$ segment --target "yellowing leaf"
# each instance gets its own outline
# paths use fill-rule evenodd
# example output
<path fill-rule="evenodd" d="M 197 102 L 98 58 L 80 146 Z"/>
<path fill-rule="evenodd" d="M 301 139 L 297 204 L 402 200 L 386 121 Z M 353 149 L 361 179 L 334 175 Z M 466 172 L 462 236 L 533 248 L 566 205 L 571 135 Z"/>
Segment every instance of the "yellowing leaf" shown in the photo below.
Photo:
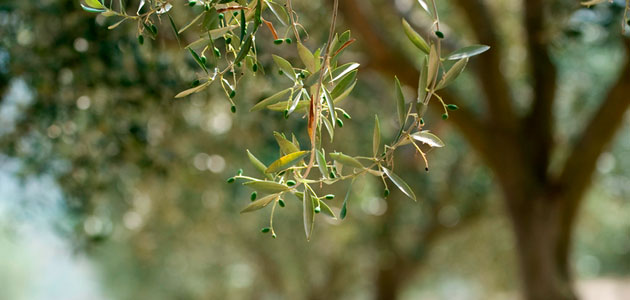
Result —
<path fill-rule="evenodd" d="M 86 3 L 89 7 L 99 9 L 103 9 L 105 8 L 101 2 L 97 0 L 85 0 Z"/>
<path fill-rule="evenodd" d="M 265 171 L 265 173 L 273 173 L 281 171 L 286 169 L 294 165 L 305 157 L 310 151 L 297 151 L 299 152 L 294 152 L 286 155 L 280 158 L 271 164 Z"/>
<path fill-rule="evenodd" d="M 299 151 L 298 147 L 288 140 L 281 134 L 277 132 L 273 132 L 274 136 L 280 148 L 281 152 L 285 155 Z"/>

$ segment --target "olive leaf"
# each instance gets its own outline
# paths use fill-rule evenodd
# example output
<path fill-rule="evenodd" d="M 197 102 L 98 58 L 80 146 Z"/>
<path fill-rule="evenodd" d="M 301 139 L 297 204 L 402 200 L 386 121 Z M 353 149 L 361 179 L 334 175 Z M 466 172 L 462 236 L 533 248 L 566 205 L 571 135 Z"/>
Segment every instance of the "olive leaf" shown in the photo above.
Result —
<path fill-rule="evenodd" d="M 288 88 L 286 89 L 281 91 L 274 94 L 273 95 L 266 98 L 255 104 L 250 110 L 250 112 L 257 111 L 263 109 L 272 104 L 286 97 L 287 94 L 291 92 L 292 88 Z"/>
<path fill-rule="evenodd" d="M 245 213 L 255 211 L 263 208 L 275 200 L 281 195 L 277 193 L 275 194 L 268 195 L 255 201 L 251 203 L 243 209 L 240 213 Z"/>
<path fill-rule="evenodd" d="M 388 169 L 384 167 L 381 167 L 381 168 L 387 177 L 407 196 L 415 201 L 417 201 L 416 197 L 413 191 L 405 181 L 397 175 Z"/>
<path fill-rule="evenodd" d="M 294 165 L 305 157 L 311 151 L 297 151 L 299 152 L 294 152 L 286 155 L 280 158 L 271 164 L 264 172 L 267 173 L 273 173 L 281 171 L 286 169 Z"/>
<path fill-rule="evenodd" d="M 416 140 L 426 144 L 432 147 L 444 147 L 445 145 L 441 139 L 434 134 L 429 132 L 428 130 L 424 130 L 426 131 L 417 132 L 409 136 L 415 140 Z"/>
<path fill-rule="evenodd" d="M 421 35 L 414 30 L 407 21 L 403 18 L 402 21 L 403 28 L 405 33 L 410 41 L 419 49 L 423 52 L 427 54 L 429 54 L 430 50 L 429 46 L 425 40 L 423 39 Z"/>
<path fill-rule="evenodd" d="M 472 45 L 464 47 L 453 52 L 446 57 L 447 60 L 457 60 L 474 56 L 482 53 L 490 49 L 490 47 L 486 45 L 479 45 L 475 44 L 477 45 Z"/>
<path fill-rule="evenodd" d="M 364 168 L 364 166 L 356 159 L 355 158 L 339 152 L 335 152 L 333 153 L 329 153 L 329 156 L 336 161 L 342 164 L 356 168 Z"/>

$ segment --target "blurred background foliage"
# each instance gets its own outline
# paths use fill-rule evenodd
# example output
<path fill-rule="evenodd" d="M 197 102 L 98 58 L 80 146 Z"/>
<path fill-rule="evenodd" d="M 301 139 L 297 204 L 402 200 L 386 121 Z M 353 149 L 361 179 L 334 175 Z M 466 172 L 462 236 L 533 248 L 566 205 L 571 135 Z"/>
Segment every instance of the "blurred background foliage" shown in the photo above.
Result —
<path fill-rule="evenodd" d="M 416 204 L 395 191 L 384 200 L 381 182 L 368 178 L 355 182 L 350 196 L 349 217 L 342 222 L 319 216 L 311 242 L 304 240 L 300 202 L 289 199 L 276 218 L 277 240 L 258 231 L 268 223 L 267 211 L 242 216 L 237 212 L 249 202 L 249 189 L 224 183 L 239 167 L 254 173 L 245 156 L 248 148 L 267 164 L 279 153 L 271 131 L 296 132 L 302 144 L 309 144 L 303 119 L 285 119 L 277 112 L 248 113 L 252 104 L 278 90 L 270 53 L 295 56 L 290 45 L 274 45 L 266 30 L 258 39 L 260 59 L 269 76 L 246 76 L 236 97 L 237 113 L 231 114 L 229 101 L 217 86 L 179 101 L 172 97 L 189 86 L 197 69 L 194 61 L 180 49 L 166 22 L 159 27 L 159 39 L 137 44 L 135 24 L 126 23 L 110 31 L 111 20 L 81 11 L 78 0 L 0 1 L 0 169 L 22 187 L 13 191 L 0 184 L 0 199 L 5 209 L 0 220 L 0 275 L 1 299 L 24 299 L 30 274 L 19 267 L 31 254 L 10 249 L 25 225 L 46 214 L 44 223 L 94 266 L 96 274 L 89 283 L 106 299 L 372 299 L 391 289 L 403 299 L 501 299 L 514 297 L 518 288 L 515 247 L 492 174 L 451 126 L 436 115 L 428 115 L 428 127 L 442 135 L 448 147 L 430 152 L 431 172 L 425 174 L 423 162 L 409 150 L 398 154 L 397 172 L 410 183 L 420 198 Z M 611 84 L 618 69 L 615 57 L 623 56 L 618 41 L 608 33 L 618 29 L 619 4 L 593 9 L 565 9 L 576 5 L 570 1 L 559 1 L 552 56 L 559 69 L 559 100 L 554 109 L 560 145 L 568 145 L 586 116 L 595 109 L 601 93 Z M 630 273 L 630 155 L 630 123 L 627 118 L 614 144 L 598 161 L 595 183 L 589 192 L 579 221 L 572 261 L 580 280 L 607 277 L 626 278 Z M 366 69 L 359 73 L 359 85 L 342 106 L 353 116 L 337 134 L 335 150 L 357 154 L 370 152 L 374 112 L 381 117 L 384 135 L 392 139 L 396 129 L 391 78 Z M 529 93 L 518 24 L 514 22 L 523 14 L 518 1 L 500 0 L 491 2 L 507 52 L 502 70 L 514 88 L 517 105 L 526 106 Z M 372 1 L 374 6 L 387 5 L 396 8 L 381 15 L 390 35 L 407 55 L 415 55 L 399 28 L 399 13 L 421 25 L 424 19 L 416 1 Z M 318 1 L 294 1 L 301 20 L 313 41 L 325 40 L 329 6 Z M 465 42 L 469 30 L 458 9 L 449 1 L 439 1 L 447 35 L 456 31 Z M 466 96 L 473 111 L 480 92 L 473 75 L 466 73 L 452 90 Z M 363 51 L 370 45 L 360 41 L 344 55 L 367 66 L 371 63 Z M 190 17 L 186 9 L 177 9 L 173 15 L 176 24 L 185 24 Z M 334 210 L 338 210 L 347 186 L 335 186 Z M 41 195 L 59 198 L 51 205 Z M 34 180 L 45 180 L 47 185 L 27 184 Z M 60 281 L 69 286 L 77 283 Z"/>

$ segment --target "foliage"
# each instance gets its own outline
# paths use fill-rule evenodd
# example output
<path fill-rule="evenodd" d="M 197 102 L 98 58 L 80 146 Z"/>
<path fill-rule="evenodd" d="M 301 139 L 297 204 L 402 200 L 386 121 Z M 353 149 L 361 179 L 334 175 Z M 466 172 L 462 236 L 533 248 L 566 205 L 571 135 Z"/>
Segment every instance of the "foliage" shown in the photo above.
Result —
<path fill-rule="evenodd" d="M 334 5 L 328 41 L 313 52 L 303 44 L 300 31 L 303 27 L 298 23 L 290 1 L 284 6 L 271 0 L 233 1 L 189 1 L 188 6 L 195 10 L 196 17 L 179 30 L 168 12 L 174 7 L 169 0 L 141 1 L 136 15 L 128 15 L 120 1 L 116 10 L 112 0 L 108 6 L 96 0 L 92 0 L 81 6 L 87 11 L 122 19 L 108 28 L 113 29 L 126 20 L 137 21 L 139 43 L 143 44 L 145 35 L 154 38 L 158 33 L 156 24 L 166 15 L 176 37 L 189 28 L 200 29 L 199 39 L 185 46 L 204 73 L 192 82 L 191 88 L 177 94 L 176 99 L 200 92 L 218 80 L 231 105 L 232 112 L 236 112 L 236 105 L 232 100 L 237 93 L 239 80 L 248 72 L 257 73 L 259 68 L 256 38 L 258 31 L 264 23 L 274 36 L 274 44 L 293 43 L 291 38 L 278 38 L 276 26 L 286 26 L 287 33 L 292 30 L 296 41 L 296 51 L 303 67 L 294 67 L 290 61 L 280 56 L 272 56 L 280 74 L 287 77 L 292 85 L 259 102 L 250 111 L 265 109 L 283 112 L 285 119 L 297 112 L 305 115 L 310 145 L 309 150 L 302 150 L 294 132 L 290 137 L 274 132 L 282 156 L 267 167 L 249 151 L 247 156 L 263 177 L 247 176 L 240 172 L 227 180 L 229 184 L 237 180 L 246 180 L 243 184 L 266 196 L 256 200 L 257 194 L 252 194 L 252 203 L 241 212 L 255 211 L 272 204 L 269 226 L 262 230 L 276 237 L 273 225 L 274 213 L 277 205 L 284 206 L 284 197 L 290 194 L 302 200 L 304 227 L 307 239 L 311 236 L 316 214 L 323 212 L 333 218 L 337 217 L 326 202 L 335 196 L 318 196 L 313 186 L 330 185 L 366 174 L 380 177 L 388 194 L 386 177 L 407 196 L 416 201 L 415 194 L 404 180 L 393 172 L 393 156 L 398 147 L 411 144 L 423 159 L 428 172 L 428 160 L 422 146 L 443 147 L 444 143 L 435 135 L 424 129 L 423 117 L 431 99 L 438 99 L 444 108 L 443 119 L 447 120 L 449 111 L 458 109 L 457 105 L 445 103 L 437 92 L 450 84 L 462 73 L 470 57 L 487 51 L 489 46 L 475 45 L 462 48 L 444 57 L 442 53 L 440 23 L 435 1 L 419 2 L 434 21 L 435 35 L 429 43 L 403 19 L 402 26 L 406 35 L 424 56 L 416 101 L 407 104 L 400 81 L 396 77 L 394 98 L 400 129 L 394 140 L 381 148 L 380 127 L 375 116 L 372 156 L 351 156 L 343 153 L 327 151 L 322 145 L 324 127 L 333 143 L 336 128 L 344 124 L 339 114 L 350 120 L 350 115 L 338 106 L 354 88 L 359 64 L 354 62 L 339 65 L 338 58 L 353 41 L 349 30 L 337 35 L 335 31 L 338 1 Z M 340 215 L 342 219 L 347 215 L 347 193 Z M 315 178 L 308 178 L 314 166 L 321 174 Z M 457 61 L 446 70 L 444 62 L 450 60 Z M 269 15 L 274 15 L 276 25 L 264 17 Z M 205 57 L 208 52 L 212 60 Z"/>

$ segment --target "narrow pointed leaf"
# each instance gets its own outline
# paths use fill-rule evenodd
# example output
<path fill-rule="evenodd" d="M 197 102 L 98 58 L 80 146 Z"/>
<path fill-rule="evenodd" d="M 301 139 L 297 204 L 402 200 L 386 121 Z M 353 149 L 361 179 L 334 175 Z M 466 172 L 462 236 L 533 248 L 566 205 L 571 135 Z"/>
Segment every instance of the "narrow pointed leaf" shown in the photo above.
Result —
<path fill-rule="evenodd" d="M 336 113 L 333 98 L 330 94 L 326 88 L 327 87 L 322 86 L 323 94 L 327 104 L 331 121 L 333 128 L 335 123 L 336 117 Z"/>
<path fill-rule="evenodd" d="M 440 147 L 444 147 L 445 145 L 441 139 L 437 136 L 435 134 L 431 133 L 428 131 L 421 131 L 423 132 L 418 132 L 410 135 L 413 139 L 421 142 L 433 147 L 439 148 Z"/>
<path fill-rule="evenodd" d="M 175 98 L 180 98 L 185 97 L 191 94 L 196 93 L 204 89 L 211 84 L 211 81 L 209 81 L 204 83 L 199 85 L 199 86 L 188 89 L 181 92 L 176 95 Z"/>
<path fill-rule="evenodd" d="M 103 9 L 105 8 L 101 2 L 97 0 L 85 0 L 85 1 L 87 5 L 88 6 L 92 8 L 99 9 Z"/>
<path fill-rule="evenodd" d="M 291 91 L 291 87 L 281 91 L 273 95 L 262 100 L 255 105 L 250 109 L 250 112 L 261 110 L 272 104 L 273 104 L 280 100 L 285 98 Z"/>
<path fill-rule="evenodd" d="M 338 219 L 332 210 L 324 201 L 320 200 L 319 202 L 321 210 L 321 212 L 329 216 L 334 219 Z"/>
<path fill-rule="evenodd" d="M 417 98 L 418 103 L 423 102 L 427 94 L 427 90 L 428 64 L 428 58 L 425 56 L 422 60 L 420 67 L 420 73 L 418 85 L 418 100 Z"/>
<path fill-rule="evenodd" d="M 397 105 L 397 110 L 399 123 L 401 127 L 404 127 L 405 123 L 406 116 L 405 101 L 401 85 L 399 80 L 396 76 L 395 79 L 395 90 L 396 88 L 395 94 L 396 92 L 395 97 Z"/>
<path fill-rule="evenodd" d="M 233 64 L 237 64 L 245 58 L 249 52 L 250 49 L 252 45 L 253 41 L 252 34 L 248 35 L 244 43 L 242 44 L 238 54 L 233 63 Z"/>
<path fill-rule="evenodd" d="M 258 180 L 256 181 L 252 181 L 244 183 L 242 184 L 244 185 L 261 192 L 268 193 L 278 193 L 283 192 L 289 190 L 289 187 L 283 184 L 278 183 L 273 181 L 266 181 Z"/>
<path fill-rule="evenodd" d="M 375 157 L 378 154 L 380 146 L 381 131 L 380 126 L 379 120 L 377 115 L 375 115 L 375 121 L 373 135 L 373 153 Z"/>
<path fill-rule="evenodd" d="M 248 157 L 250 161 L 251 164 L 259 171 L 263 174 L 265 174 L 265 170 L 267 169 L 267 166 L 259 160 L 248 150 L 247 151 Z M 268 175 L 268 177 L 272 177 L 270 176 Z"/>
<path fill-rule="evenodd" d="M 490 47 L 486 45 L 470 45 L 472 46 L 467 46 L 457 50 L 453 52 L 447 56 L 446 60 L 459 60 L 465 58 L 471 57 L 482 53 L 490 49 Z"/>
<path fill-rule="evenodd" d="M 271 194 L 257 200 L 251 203 L 243 209 L 240 213 L 245 213 L 255 211 L 263 208 L 275 200 L 279 197 L 279 194 Z"/>
<path fill-rule="evenodd" d="M 296 109 L 298 105 L 301 100 L 302 96 L 305 92 L 305 89 L 302 88 L 297 94 L 294 98 L 290 107 L 287 113 L 287 114 L 291 114 Z"/>
<path fill-rule="evenodd" d="M 355 63 L 349 63 L 343 65 L 336 68 L 332 71 L 332 82 L 336 81 L 342 78 L 349 73 L 357 69 L 360 65 L 361 64 Z"/>
<path fill-rule="evenodd" d="M 280 148 L 282 153 L 285 155 L 296 152 L 300 151 L 299 150 L 293 143 L 288 140 L 281 134 L 277 132 L 274 132 L 274 136 Z"/>
<path fill-rule="evenodd" d="M 328 170 L 326 161 L 325 156 L 321 149 L 318 149 L 316 155 L 316 159 L 318 166 L 320 172 L 324 178 L 328 178 Z"/>
<path fill-rule="evenodd" d="M 356 159 L 355 158 L 339 152 L 334 152 L 336 153 L 330 153 L 329 156 L 336 161 L 345 165 L 347 165 L 356 168 L 364 168 L 364 166 Z"/>
<path fill-rule="evenodd" d="M 437 90 L 444 88 L 454 81 L 463 71 L 468 61 L 467 57 L 456 62 L 447 72 L 439 83 L 437 84 L 436 89 Z"/>
<path fill-rule="evenodd" d="M 306 67 L 306 68 L 309 72 L 314 73 L 317 71 L 316 66 L 315 59 L 311 51 L 300 42 L 298 42 L 297 45 L 298 54 L 300 58 Z"/>
<path fill-rule="evenodd" d="M 292 66 L 288 61 L 281 57 L 276 55 L 272 55 L 274 61 L 279 68 L 287 77 L 293 81 L 297 80 L 296 79 L 296 74 Z"/>
<path fill-rule="evenodd" d="M 303 219 L 305 232 L 307 240 L 310 240 L 313 228 L 314 222 L 314 207 L 313 202 L 311 199 L 311 194 L 309 189 L 305 188 L 303 195 Z"/>
<path fill-rule="evenodd" d="M 269 1 L 265 1 L 265 2 L 276 17 L 282 24 L 284 26 L 286 26 L 290 24 L 290 18 L 284 7 L 274 2 Z"/>
<path fill-rule="evenodd" d="M 343 77 L 333 89 L 331 92 L 331 96 L 335 99 L 336 99 L 344 93 L 349 87 L 353 85 L 356 79 L 357 71 L 358 70 L 354 70 Z"/>
<path fill-rule="evenodd" d="M 101 13 L 106 11 L 105 9 L 93 8 L 83 4 L 81 4 L 79 5 L 83 8 L 82 9 L 88 12 L 95 13 Z"/>
<path fill-rule="evenodd" d="M 427 54 L 429 54 L 430 49 L 429 46 L 419 33 L 416 32 L 405 19 L 402 19 L 402 23 L 405 33 L 411 42 L 419 49 L 423 52 Z"/>
<path fill-rule="evenodd" d="M 416 197 L 413 191 L 405 181 L 397 175 L 388 169 L 383 167 L 382 168 L 383 171 L 387 176 L 403 193 L 415 201 L 417 201 Z"/>
<path fill-rule="evenodd" d="M 427 86 L 431 86 L 431 84 L 435 78 L 436 72 L 438 71 L 440 62 L 439 55 L 435 46 L 436 45 L 432 45 L 431 48 L 429 55 L 428 61 L 427 76 Z"/>
<path fill-rule="evenodd" d="M 280 158 L 271 164 L 264 172 L 267 173 L 273 173 L 281 171 L 286 169 L 294 165 L 304 158 L 311 151 L 297 151 L 299 152 L 294 152 L 286 155 Z"/>
<path fill-rule="evenodd" d="M 352 186 L 354 182 L 354 179 L 353 179 L 350 184 L 347 191 L 343 202 L 341 211 L 340 212 L 340 217 L 342 220 L 345 219 L 345 218 L 347 214 L 347 205 L 349 197 L 351 192 Z"/>

